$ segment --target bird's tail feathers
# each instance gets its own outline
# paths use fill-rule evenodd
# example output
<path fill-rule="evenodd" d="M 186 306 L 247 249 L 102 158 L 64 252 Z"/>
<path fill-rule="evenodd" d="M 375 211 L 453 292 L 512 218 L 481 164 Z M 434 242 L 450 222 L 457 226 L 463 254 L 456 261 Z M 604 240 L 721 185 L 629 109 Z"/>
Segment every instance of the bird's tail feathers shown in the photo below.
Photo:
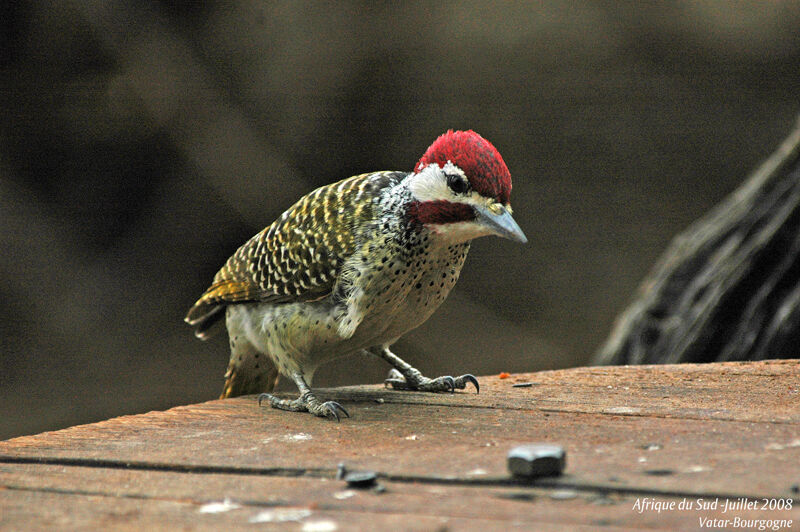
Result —
<path fill-rule="evenodd" d="M 210 330 L 224 315 L 226 305 L 222 304 L 208 304 L 198 303 L 190 309 L 184 321 L 195 328 L 195 335 L 202 340 L 206 340 L 215 334 L 216 330 Z"/>
<path fill-rule="evenodd" d="M 267 356 L 257 354 L 253 352 L 242 357 L 232 356 L 225 377 L 225 382 L 220 399 L 265 392 L 270 394 L 275 388 L 279 379 L 279 374 L 277 368 Z"/>

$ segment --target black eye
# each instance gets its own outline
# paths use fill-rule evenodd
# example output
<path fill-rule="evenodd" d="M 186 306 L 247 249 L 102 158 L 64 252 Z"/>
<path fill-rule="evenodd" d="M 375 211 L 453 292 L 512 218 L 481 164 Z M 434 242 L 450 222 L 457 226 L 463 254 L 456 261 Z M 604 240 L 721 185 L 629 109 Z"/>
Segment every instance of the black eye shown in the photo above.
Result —
<path fill-rule="evenodd" d="M 448 186 L 453 192 L 457 194 L 461 194 L 467 191 L 468 187 L 468 183 L 460 176 L 452 174 L 447 174 L 446 177 Z"/>

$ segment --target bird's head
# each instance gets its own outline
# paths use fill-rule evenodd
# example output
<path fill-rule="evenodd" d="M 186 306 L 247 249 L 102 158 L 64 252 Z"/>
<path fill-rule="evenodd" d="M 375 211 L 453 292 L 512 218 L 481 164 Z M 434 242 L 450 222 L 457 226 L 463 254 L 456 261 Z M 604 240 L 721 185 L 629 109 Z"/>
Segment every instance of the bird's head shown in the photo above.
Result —
<path fill-rule="evenodd" d="M 413 198 L 407 211 L 412 222 L 447 237 L 449 241 L 460 242 L 492 234 L 524 243 L 528 240 L 511 215 L 509 199 L 512 186 L 510 173 L 499 152 L 491 143 L 473 131 L 455 131 L 449 130 L 434 141 L 416 165 L 407 182 Z"/>

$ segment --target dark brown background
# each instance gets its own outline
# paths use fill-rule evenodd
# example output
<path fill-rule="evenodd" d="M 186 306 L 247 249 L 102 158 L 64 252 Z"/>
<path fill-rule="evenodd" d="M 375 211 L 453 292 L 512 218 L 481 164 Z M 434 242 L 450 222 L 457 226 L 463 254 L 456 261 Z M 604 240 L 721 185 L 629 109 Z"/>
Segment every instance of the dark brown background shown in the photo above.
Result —
<path fill-rule="evenodd" d="M 800 3 L 701 2 L 683 3 L 550 2 L 491 5 L 470 2 L 321 3 L 44 0 L 6 3 L 0 19 L 0 353 L 0 438 L 213 398 L 219 393 L 228 356 L 224 334 L 205 344 L 195 340 L 181 318 L 229 254 L 311 188 L 366 170 L 410 169 L 429 143 L 447 128 L 473 128 L 498 146 L 514 176 L 515 216 L 531 240 L 527 247 L 492 238 L 476 242 L 455 293 L 428 323 L 399 343 L 396 351 L 429 374 L 534 370 L 585 364 L 670 238 L 736 187 L 791 128 L 800 107 Z M 323 368 L 317 385 L 380 381 L 387 368 L 378 360 L 352 359 Z"/>

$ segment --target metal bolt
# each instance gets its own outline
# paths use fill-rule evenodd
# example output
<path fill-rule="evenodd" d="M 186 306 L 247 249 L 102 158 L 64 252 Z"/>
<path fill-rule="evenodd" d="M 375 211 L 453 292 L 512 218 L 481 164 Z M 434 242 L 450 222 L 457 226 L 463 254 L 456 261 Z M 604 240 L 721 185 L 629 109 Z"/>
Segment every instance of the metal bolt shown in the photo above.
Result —
<path fill-rule="evenodd" d="M 348 486 L 355 488 L 369 488 L 376 484 L 377 474 L 371 471 L 363 471 L 361 472 L 353 472 L 347 473 L 344 477 L 345 482 L 347 482 Z"/>
<path fill-rule="evenodd" d="M 507 465 L 509 470 L 514 476 L 523 477 L 556 476 L 561 474 L 565 467 L 566 454 L 562 446 L 549 444 L 530 444 L 513 448 L 507 455 Z"/>

